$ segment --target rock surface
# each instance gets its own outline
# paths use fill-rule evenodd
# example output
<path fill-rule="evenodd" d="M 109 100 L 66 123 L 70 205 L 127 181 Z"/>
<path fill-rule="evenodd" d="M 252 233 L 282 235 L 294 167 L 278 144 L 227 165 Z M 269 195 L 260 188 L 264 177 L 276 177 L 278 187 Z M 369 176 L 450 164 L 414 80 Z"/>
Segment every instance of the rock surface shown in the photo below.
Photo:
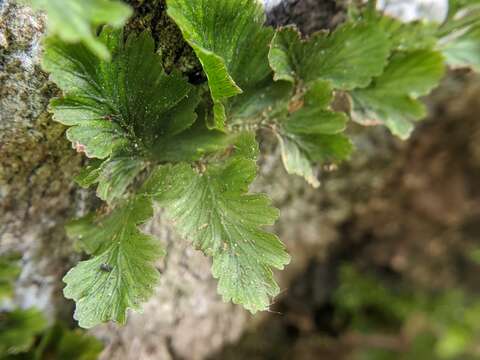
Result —
<path fill-rule="evenodd" d="M 56 92 L 48 82 L 48 77 L 40 68 L 40 42 L 44 27 L 43 18 L 24 7 L 17 6 L 11 1 L 3 1 L 0 6 L 0 188 L 0 253 L 14 250 L 23 253 L 24 265 L 17 292 L 17 302 L 24 307 L 35 305 L 53 316 L 55 303 L 53 293 L 59 290 L 59 273 L 72 252 L 69 243 L 65 241 L 63 226 L 65 221 L 82 208 L 82 193 L 73 185 L 71 177 L 81 163 L 81 158 L 75 154 L 65 140 L 63 127 L 53 123 L 45 112 L 50 97 Z"/>

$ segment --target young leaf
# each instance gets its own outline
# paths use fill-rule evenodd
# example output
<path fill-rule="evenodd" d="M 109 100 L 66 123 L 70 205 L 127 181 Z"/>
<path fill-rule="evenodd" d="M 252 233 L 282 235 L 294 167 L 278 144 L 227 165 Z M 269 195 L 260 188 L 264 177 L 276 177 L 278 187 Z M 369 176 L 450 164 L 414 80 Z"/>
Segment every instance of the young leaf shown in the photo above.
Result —
<path fill-rule="evenodd" d="M 315 172 L 312 164 L 305 151 L 301 147 L 300 141 L 291 136 L 283 136 L 277 135 L 281 148 L 282 160 L 285 168 L 288 173 L 297 175 L 302 177 L 312 186 L 316 188 L 320 186 L 320 183 Z"/>
<path fill-rule="evenodd" d="M 91 159 L 80 171 L 78 175 L 74 179 L 77 184 L 83 188 L 87 189 L 94 184 L 97 183 L 102 169 L 102 164 L 109 160 Z"/>
<path fill-rule="evenodd" d="M 406 52 L 399 52 L 394 55 L 382 75 L 376 78 L 368 88 L 355 90 L 351 93 L 353 101 L 353 119 L 363 124 L 378 123 L 385 124 L 392 133 L 404 139 L 408 138 L 413 129 L 412 122 L 423 118 L 426 114 L 426 108 L 417 98 L 428 94 L 440 81 L 445 73 L 443 56 L 438 52 L 430 50 L 417 50 Z"/>
<path fill-rule="evenodd" d="M 157 259 L 163 255 L 163 251 L 158 243 L 151 237 L 139 231 L 138 226 L 148 220 L 153 214 L 151 202 L 145 198 L 137 197 L 116 208 L 113 212 L 94 224 L 91 217 L 80 221 L 69 229 L 69 235 L 80 240 L 84 249 L 92 255 L 91 259 L 81 262 L 68 272 L 63 279 L 66 284 L 64 291 L 65 297 L 76 301 L 76 307 L 74 317 L 82 328 L 90 328 L 102 322 L 113 320 L 125 324 L 128 309 L 140 310 L 140 304 L 151 296 L 159 276 L 154 264 Z"/>
<path fill-rule="evenodd" d="M 88 163 L 75 178 L 77 184 L 84 188 L 88 188 L 97 183 L 97 196 L 111 205 L 115 199 L 121 198 L 127 188 L 135 179 L 138 174 L 146 167 L 146 163 L 144 159 L 133 154 L 119 152 L 114 154 L 106 160 L 92 159 Z"/>
<path fill-rule="evenodd" d="M 123 26 L 132 12 L 128 6 L 120 1 L 101 0 L 20 0 L 21 2 L 31 6 L 36 9 L 43 10 L 47 12 L 47 22 L 49 35 L 55 35 L 60 37 L 64 41 L 71 43 L 81 42 L 95 54 L 105 60 L 109 59 L 109 52 L 106 46 L 96 38 L 92 29 L 96 26 L 103 24 L 107 24 L 119 28 Z"/>
<path fill-rule="evenodd" d="M 344 134 L 328 135 L 305 135 L 283 134 L 279 136 L 282 153 L 282 159 L 285 167 L 288 173 L 298 175 L 304 177 L 307 182 L 314 187 L 318 187 L 320 185 L 312 167 L 314 163 L 319 163 L 329 161 L 339 161 L 348 159 L 352 151 L 352 145 L 349 139 Z"/>
<path fill-rule="evenodd" d="M 273 278 L 271 267 L 282 269 L 289 261 L 289 257 L 279 239 L 274 235 L 262 229 L 263 225 L 272 225 L 278 216 L 278 211 L 271 206 L 269 200 L 263 195 L 247 194 L 248 187 L 256 175 L 256 166 L 254 161 L 237 155 L 224 162 L 208 165 L 205 173 L 197 173 L 190 165 L 162 166 L 156 170 L 146 184 L 145 192 L 153 197 L 161 206 L 165 207 L 168 217 L 175 221 L 178 231 L 193 242 L 194 246 L 213 258 L 212 275 L 219 280 L 218 290 L 225 300 L 240 304 L 253 313 L 268 309 L 271 297 L 278 294 L 279 289 Z M 252 147 L 256 145 L 242 144 L 237 151 L 243 154 L 252 154 Z"/>
<path fill-rule="evenodd" d="M 275 80 L 283 80 L 293 82 L 298 79 L 306 83 L 320 79 L 331 81 L 334 88 L 346 90 L 367 86 L 373 77 L 380 75 L 385 65 L 389 52 L 389 42 L 385 34 L 379 31 L 374 24 L 362 23 L 358 24 L 346 23 L 338 28 L 332 33 L 328 35 L 323 32 L 318 32 L 305 41 L 301 39 L 299 32 L 294 27 L 288 27 L 278 30 L 273 38 L 269 55 L 270 64 L 275 73 Z"/>
<path fill-rule="evenodd" d="M 115 199 L 123 195 L 126 189 L 140 172 L 145 168 L 145 162 L 140 158 L 132 156 L 128 154 L 120 154 L 113 156 L 102 164 L 100 173 L 98 179 L 97 196 L 102 199 L 110 203 Z"/>
<path fill-rule="evenodd" d="M 209 86 L 214 105 L 214 122 L 209 126 L 223 130 L 226 117 L 225 112 L 225 103 L 227 99 L 240 93 L 247 88 L 265 79 L 270 73 L 266 59 L 268 48 L 268 44 L 273 34 L 272 30 L 263 26 L 265 19 L 263 8 L 260 2 L 252 0 L 167 0 L 168 14 L 179 26 L 187 42 L 191 45 L 201 62 L 208 79 Z"/>
<path fill-rule="evenodd" d="M 216 130 L 208 130 L 199 120 L 191 129 L 177 136 L 161 142 L 156 148 L 156 160 L 163 162 L 170 162 L 195 161 L 199 159 L 205 154 L 213 153 L 225 149 L 231 142 L 235 135 L 226 133 Z"/>
<path fill-rule="evenodd" d="M 280 128 L 277 134 L 281 147 L 283 163 L 288 173 L 303 176 L 313 187 L 318 187 L 319 183 L 312 168 L 314 162 L 337 160 L 343 160 L 349 156 L 352 147 L 346 136 L 339 134 L 345 130 L 347 119 L 346 114 L 331 111 L 328 107 L 332 99 L 332 90 L 328 81 L 316 81 L 310 86 L 303 99 L 303 107 L 291 114 L 279 123 Z"/>
<path fill-rule="evenodd" d="M 242 126 L 249 123 L 258 124 L 263 120 L 276 118 L 282 116 L 287 110 L 289 101 L 292 95 L 292 84 L 285 81 L 274 82 L 271 77 L 263 83 L 257 85 L 257 87 L 250 88 L 240 95 L 230 99 L 227 105 L 227 112 L 230 123 L 234 125 L 238 125 Z"/>
<path fill-rule="evenodd" d="M 163 70 L 160 59 L 155 53 L 153 39 L 148 32 L 130 36 L 124 44 L 122 31 L 116 31 L 106 28 L 98 38 L 112 52 L 112 60 L 108 62 L 100 60 L 84 46 L 67 44 L 57 39 L 47 39 L 43 64 L 45 69 L 51 72 L 51 77 L 64 92 L 64 97 L 52 100 L 51 105 L 55 120 L 69 126 L 67 136 L 78 151 L 83 151 L 90 158 L 108 159 L 99 167 L 83 174 L 80 180 L 85 186 L 99 181 L 98 196 L 110 202 L 121 196 L 129 184 L 143 168 L 146 159 L 164 160 L 170 157 L 158 152 L 166 149 L 165 144 L 176 144 L 184 142 L 188 131 L 188 149 L 175 152 L 176 161 L 196 160 L 207 152 L 217 150 L 220 145 L 226 146 L 225 141 L 220 134 L 208 134 L 206 130 L 201 133 L 189 131 L 197 118 L 196 109 L 200 101 L 200 93 L 176 72 L 168 75 Z M 218 147 L 205 146 L 205 138 L 217 140 Z"/>
<path fill-rule="evenodd" d="M 47 39 L 43 67 L 50 72 L 53 80 L 65 93 L 65 97 L 52 100 L 51 106 L 55 120 L 71 127 L 67 133 L 68 138 L 89 157 L 106 158 L 117 149 L 128 147 L 137 152 L 148 151 L 160 136 L 172 136 L 188 128 L 195 120 L 194 106 L 184 106 L 199 100 L 187 81 L 177 74 L 165 75 L 159 58 L 154 51 L 154 42 L 148 31 L 137 36 L 132 34 L 124 44 L 122 31 L 105 29 L 99 39 L 113 53 L 111 62 L 99 60 L 84 46 L 67 44 L 55 38 Z M 187 115 L 184 111 L 185 107 L 191 111 Z M 188 95 L 194 95 L 189 100 Z"/>

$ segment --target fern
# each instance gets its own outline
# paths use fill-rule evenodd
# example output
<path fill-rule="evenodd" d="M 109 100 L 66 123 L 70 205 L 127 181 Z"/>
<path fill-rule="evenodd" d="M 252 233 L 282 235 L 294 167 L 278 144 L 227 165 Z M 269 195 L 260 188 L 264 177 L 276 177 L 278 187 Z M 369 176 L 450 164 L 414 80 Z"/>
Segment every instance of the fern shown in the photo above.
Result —
<path fill-rule="evenodd" d="M 158 281 L 158 273 L 154 266 L 154 261 L 161 256 L 163 252 L 158 243 L 151 237 L 140 232 L 137 227 L 152 216 L 152 208 L 149 200 L 139 197 L 118 206 L 111 214 L 95 222 L 90 217 L 78 221 L 69 232 L 71 236 L 83 239 L 82 244 L 84 249 L 93 257 L 89 260 L 81 262 L 67 273 L 63 280 L 68 284 L 64 291 L 65 297 L 76 300 L 77 304 L 74 316 L 82 327 L 92 327 L 104 321 L 113 320 L 124 324 L 126 317 L 127 308 L 138 309 L 140 303 L 149 298 L 153 292 L 153 285 Z"/>
<path fill-rule="evenodd" d="M 318 79 L 329 80 L 336 89 L 348 90 L 358 87 L 364 87 L 370 83 L 372 77 L 381 74 L 387 59 L 389 48 L 388 40 L 385 35 L 377 30 L 374 24 L 360 22 L 346 23 L 328 35 L 320 31 L 304 41 L 296 29 L 291 27 L 277 31 L 271 45 L 271 49 L 269 55 L 270 63 L 275 72 L 275 80 L 300 81 L 307 84 Z"/>
<path fill-rule="evenodd" d="M 256 171 L 256 143 L 251 133 L 242 136 L 243 144 L 235 146 L 235 155 L 208 167 L 204 172 L 200 173 L 187 164 L 159 167 L 147 182 L 145 192 L 156 200 L 161 206 L 166 208 L 168 217 L 175 221 L 179 232 L 207 255 L 213 256 L 212 275 L 219 280 L 218 290 L 225 300 L 240 304 L 252 312 L 268 309 L 270 301 L 268 296 L 276 296 L 279 291 L 278 285 L 273 281 L 271 266 L 280 269 L 289 262 L 289 258 L 282 244 L 276 236 L 260 228 L 265 225 L 272 225 L 278 216 L 278 211 L 271 206 L 267 196 L 247 193 L 249 185 L 255 177 Z"/>
<path fill-rule="evenodd" d="M 93 214 L 71 223 L 67 231 L 92 258 L 78 264 L 65 277 L 65 295 L 77 302 L 75 317 L 84 328 L 111 320 L 125 323 L 128 309 L 141 309 L 140 304 L 152 294 L 158 278 L 154 263 L 164 252 L 156 240 L 137 228 L 153 216 L 152 203 L 163 207 L 181 235 L 213 259 L 212 274 L 218 281 L 218 290 L 225 300 L 240 304 L 252 312 L 268 309 L 269 301 L 280 292 L 272 274 L 274 268 L 281 269 L 290 261 L 284 246 L 276 236 L 263 228 L 276 220 L 278 213 L 265 195 L 249 193 L 249 186 L 258 173 L 255 163 L 258 157 L 257 130 L 269 130 L 278 139 L 286 172 L 304 177 L 313 186 L 320 185 L 315 170 L 318 163 L 343 161 L 349 157 L 353 146 L 345 132 L 350 118 L 364 125 L 385 125 L 394 134 L 406 139 L 411 132 L 414 123 L 427 115 L 420 98 L 437 86 L 445 72 L 445 64 L 478 67 L 476 48 L 478 10 L 468 2 L 452 2 L 452 12 L 443 24 L 419 22 L 407 23 L 385 16 L 370 7 L 351 7 L 347 21 L 332 32 L 319 32 L 304 39 L 293 26 L 275 30 L 264 25 L 265 13 L 257 0 L 167 0 L 167 11 L 200 61 L 206 78 L 205 84 L 192 84 L 177 70 L 165 73 L 150 32 L 126 34 L 110 25 L 121 24 L 125 16 L 114 17 L 113 22 L 101 17 L 81 16 L 82 21 L 95 25 L 107 22 L 96 38 L 90 33 L 74 40 L 55 25 L 45 43 L 44 68 L 63 92 L 62 97 L 51 100 L 50 109 L 55 120 L 68 127 L 67 137 L 77 151 L 82 152 L 91 160 L 75 180 L 83 187 L 97 185 L 97 195 L 109 204 L 106 214 L 99 217 Z M 350 109 L 338 109 L 333 103 L 338 94 L 350 99 Z M 90 0 L 89 4 L 101 7 L 119 5 L 115 2 Z M 58 2 L 49 2 L 49 22 L 58 22 L 50 8 Z"/>
<path fill-rule="evenodd" d="M 352 149 L 352 145 L 346 136 L 341 133 L 346 129 L 347 117 L 344 113 L 332 111 L 329 107 L 333 95 L 330 83 L 323 80 L 319 80 L 310 84 L 305 93 L 300 100 L 303 107 L 283 117 L 274 128 L 281 146 L 283 163 L 288 173 L 303 176 L 313 187 L 318 187 L 319 183 L 313 167 L 314 162 L 342 160 L 348 158 Z"/>
<path fill-rule="evenodd" d="M 175 155 L 179 159 L 196 160 L 217 144 L 222 147 L 224 134 L 216 132 L 205 133 L 201 128 L 191 128 L 198 116 L 195 111 L 200 100 L 198 91 L 178 73 L 166 74 L 163 70 L 159 57 L 154 52 L 154 41 L 148 32 L 137 35 L 131 35 L 124 44 L 123 31 L 107 28 L 102 31 L 98 40 L 108 48 L 112 55 L 112 61 L 99 60 L 86 46 L 67 44 L 56 38 L 47 39 L 43 67 L 51 73 L 51 77 L 64 92 L 63 98 L 53 99 L 50 105 L 55 120 L 68 126 L 67 136 L 77 151 L 83 152 L 90 158 L 106 159 L 95 170 L 95 176 L 90 175 L 86 185 L 98 183 L 97 193 L 99 197 L 110 202 L 119 197 L 149 161 L 159 161 L 170 160 L 163 150 L 166 142 L 188 144 L 185 139 L 199 139 L 201 145 L 207 140 L 210 146 L 186 147 Z"/>
<path fill-rule="evenodd" d="M 356 121 L 361 123 L 370 122 L 384 124 L 396 135 L 404 139 L 409 137 L 413 129 L 413 122 L 423 118 L 427 115 L 425 107 L 417 98 L 422 95 L 426 95 L 437 85 L 444 75 L 444 65 L 442 55 L 438 52 L 430 50 L 416 50 L 412 51 L 397 52 L 392 56 L 388 65 L 381 76 L 375 78 L 369 87 L 351 92 L 353 103 L 353 115 Z"/>
<path fill-rule="evenodd" d="M 265 19 L 262 7 L 259 2 L 247 0 L 195 1 L 183 0 L 167 0 L 168 13 L 181 29 L 187 42 L 191 45 L 198 57 L 208 78 L 208 83 L 214 104 L 213 109 L 213 120 L 209 126 L 216 128 L 223 129 L 226 121 L 225 104 L 227 99 L 243 92 L 247 88 L 264 79 L 269 73 L 268 65 L 266 61 L 267 47 L 273 34 L 272 30 L 263 26 Z"/>

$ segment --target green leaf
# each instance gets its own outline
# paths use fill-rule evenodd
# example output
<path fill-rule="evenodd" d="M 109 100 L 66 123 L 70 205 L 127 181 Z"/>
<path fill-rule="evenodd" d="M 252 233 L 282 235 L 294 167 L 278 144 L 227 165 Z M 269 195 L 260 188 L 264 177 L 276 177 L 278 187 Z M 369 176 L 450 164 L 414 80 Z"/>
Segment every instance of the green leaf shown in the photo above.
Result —
<path fill-rule="evenodd" d="M 21 269 L 19 265 L 20 255 L 18 254 L 6 254 L 1 256 L 0 257 L 0 301 L 6 298 L 9 298 L 13 296 L 14 286 L 16 279 L 20 274 Z"/>
<path fill-rule="evenodd" d="M 33 7 L 33 8 L 46 11 L 47 17 L 48 34 L 58 36 L 64 41 L 71 43 L 75 43 L 80 42 L 90 49 L 94 54 L 106 60 L 109 59 L 109 52 L 106 46 L 96 38 L 93 31 L 94 27 L 102 24 L 108 24 L 117 28 L 121 28 L 132 13 L 130 7 L 120 1 L 101 0 L 20 0 L 24 3 Z"/>
<path fill-rule="evenodd" d="M 302 40 L 298 31 L 292 27 L 288 27 L 278 30 L 273 38 L 269 55 L 270 64 L 275 73 L 275 79 L 293 82 L 297 79 L 307 83 L 319 79 L 330 80 L 335 88 L 347 90 L 368 85 L 373 77 L 381 74 L 389 54 L 389 41 L 385 34 L 379 31 L 374 24 L 362 23 L 357 24 L 347 23 L 338 28 L 332 33 L 328 35 L 324 32 L 318 32 L 306 40 Z"/>
<path fill-rule="evenodd" d="M 398 19 L 384 15 L 382 15 L 375 13 L 374 17 L 370 18 L 369 22 L 376 24 L 377 29 L 388 36 L 392 50 L 396 50 L 405 51 L 409 50 L 430 49 L 434 48 L 437 44 L 438 40 L 436 33 L 438 29 L 438 24 L 431 22 L 421 21 L 405 23 Z"/>
<path fill-rule="evenodd" d="M 103 344 L 99 340 L 92 336 L 90 336 L 78 329 L 74 330 L 66 331 L 63 333 L 56 350 L 56 355 L 58 359 L 83 360 L 98 360 L 103 348 Z"/>
<path fill-rule="evenodd" d="M 84 251 L 89 254 L 93 253 L 101 243 L 104 236 L 100 233 L 97 240 L 97 230 L 95 226 L 91 226 L 95 223 L 95 213 L 91 213 L 81 218 L 72 220 L 67 223 L 65 227 L 66 233 L 68 237 L 74 240 L 75 251 Z"/>
<path fill-rule="evenodd" d="M 111 205 L 117 199 L 121 198 L 124 194 L 129 185 L 131 185 L 137 176 L 147 165 L 144 159 L 136 156 L 132 154 L 119 152 L 113 155 L 106 160 L 93 159 L 86 167 L 82 169 L 79 175 L 75 177 L 75 181 L 84 188 L 88 188 L 94 184 L 98 183 L 97 190 L 97 196 Z"/>
<path fill-rule="evenodd" d="M 64 325 L 60 323 L 56 323 L 45 332 L 40 341 L 35 347 L 28 358 L 39 359 L 58 359 L 81 360 L 97 360 L 103 349 L 103 343 L 93 336 L 80 329 L 69 329 Z"/>
<path fill-rule="evenodd" d="M 152 206 L 148 199 L 137 197 L 116 208 L 113 212 L 95 223 L 91 222 L 91 216 L 69 228 L 69 235 L 81 241 L 83 247 L 88 253 L 93 255 L 91 259 L 81 262 L 68 272 L 63 279 L 66 284 L 64 291 L 65 297 L 76 301 L 76 307 L 74 317 L 81 327 L 90 328 L 100 323 L 112 320 L 125 324 L 128 309 L 140 310 L 140 303 L 148 299 L 153 293 L 153 289 L 158 280 L 159 275 L 155 267 L 155 261 L 163 255 L 163 251 L 158 243 L 151 237 L 139 231 L 138 226 L 148 220 L 153 214 Z"/>
<path fill-rule="evenodd" d="M 301 135 L 283 134 L 279 136 L 283 163 L 288 173 L 298 175 L 304 177 L 307 182 L 314 187 L 318 187 L 320 184 L 312 168 L 314 163 L 331 162 L 336 162 L 348 159 L 352 151 L 352 145 L 349 139 L 344 134 L 328 135 Z"/>
<path fill-rule="evenodd" d="M 172 159 L 176 161 L 195 160 L 209 152 L 228 145 L 225 136 L 217 132 L 199 131 L 193 126 L 197 119 L 196 109 L 200 101 L 200 92 L 186 81 L 181 75 L 175 72 L 167 75 L 163 70 L 160 59 L 155 53 L 154 42 L 149 32 L 130 36 L 125 43 L 122 32 L 106 28 L 98 38 L 112 53 L 112 60 L 108 62 L 99 59 L 83 45 L 73 46 L 57 39 L 47 39 L 43 64 L 45 69 L 51 72 L 51 77 L 64 92 L 64 97 L 52 100 L 50 107 L 54 114 L 54 119 L 68 126 L 67 136 L 78 151 L 85 152 L 89 158 L 107 159 L 102 165 L 82 173 L 79 179 L 83 187 L 99 182 L 97 192 L 100 197 L 110 203 L 120 197 L 149 160 L 163 161 Z M 177 151 L 173 151 L 179 143 L 183 147 Z"/>
<path fill-rule="evenodd" d="M 446 43 L 441 47 L 446 60 L 447 64 L 455 68 L 462 67 L 470 67 L 477 72 L 480 72 L 480 26 L 471 29 L 466 32 L 452 38 L 447 39 Z"/>
<path fill-rule="evenodd" d="M 451 0 L 449 3 L 449 16 L 447 20 L 440 28 L 437 34 L 440 39 L 438 48 L 444 53 L 447 64 L 455 68 L 463 67 L 467 67 L 471 68 L 475 71 L 480 71 L 480 3 L 476 0 Z"/>
<path fill-rule="evenodd" d="M 227 112 L 230 123 L 235 126 L 236 125 L 243 127 L 249 124 L 256 125 L 265 120 L 271 120 L 283 116 L 287 110 L 289 101 L 292 95 L 292 84 L 285 81 L 280 81 L 274 82 L 272 78 L 270 77 L 256 87 L 250 88 L 240 95 L 230 100 L 227 106 Z"/>
<path fill-rule="evenodd" d="M 176 73 L 168 75 L 164 72 L 159 58 L 154 51 L 154 42 L 148 31 L 137 36 L 132 34 L 124 44 L 122 32 L 105 29 L 99 39 L 113 53 L 111 62 L 100 61 L 84 46 L 67 44 L 57 39 L 47 39 L 43 67 L 51 73 L 51 78 L 65 93 L 63 98 L 52 100 L 51 107 L 55 120 L 71 127 L 68 131 L 67 135 L 77 149 L 85 152 L 87 156 L 104 159 L 115 151 L 128 147 L 130 151 L 140 154 L 146 153 L 159 141 L 165 137 L 173 136 L 190 127 L 196 119 L 194 109 L 199 100 L 198 96 L 186 80 Z"/>
<path fill-rule="evenodd" d="M 312 186 L 316 188 L 320 186 L 320 183 L 315 172 L 312 164 L 306 152 L 301 147 L 301 139 L 298 140 L 291 136 L 280 136 L 279 134 L 278 138 L 281 148 L 282 160 L 285 168 L 289 174 L 294 174 L 303 177 Z"/>
<path fill-rule="evenodd" d="M 209 164 L 203 173 L 196 172 L 189 164 L 181 164 L 174 166 L 160 166 L 146 183 L 145 192 L 153 197 L 166 211 L 167 215 L 175 224 L 182 236 L 191 240 L 194 246 L 213 258 L 212 275 L 219 280 L 218 290 L 225 300 L 240 304 L 253 313 L 268 309 L 271 297 L 279 294 L 279 289 L 273 278 L 272 267 L 282 269 L 289 261 L 289 257 L 279 239 L 274 235 L 262 229 L 263 225 L 272 225 L 278 216 L 278 211 L 270 205 L 270 201 L 264 195 L 248 194 L 248 187 L 256 175 L 256 166 L 254 161 L 243 157 L 235 156 L 222 163 Z M 247 145 L 243 141 L 238 150 L 242 154 L 250 154 L 256 151 L 254 144 Z"/>
<path fill-rule="evenodd" d="M 392 133 L 404 139 L 408 138 L 413 129 L 413 122 L 426 116 L 426 108 L 417 98 L 428 94 L 442 79 L 445 70 L 443 57 L 440 53 L 432 50 L 417 50 L 406 52 L 399 52 L 394 55 L 382 75 L 376 78 L 368 88 L 356 90 L 351 93 L 353 101 L 353 118 L 361 124 L 385 124 Z"/>
<path fill-rule="evenodd" d="M 264 27 L 265 17 L 261 3 L 255 0 L 167 0 L 169 16 L 178 24 L 187 42 L 192 46 L 200 61 L 207 76 L 210 90 L 214 105 L 214 119 L 210 126 L 222 130 L 226 119 L 225 108 L 225 103 L 227 99 L 241 93 L 248 88 L 253 88 L 257 82 L 264 80 L 270 73 L 266 59 L 268 51 L 268 44 L 274 32 L 269 28 Z"/>
<path fill-rule="evenodd" d="M 256 162 L 260 153 L 259 145 L 256 139 L 254 132 L 249 132 L 243 131 L 245 132 L 238 133 L 235 140 L 234 145 L 234 156 L 239 157 Z"/>
<path fill-rule="evenodd" d="M 435 345 L 435 352 L 442 358 L 456 358 L 460 357 L 466 352 L 468 348 L 476 343 L 475 333 L 470 329 L 466 326 L 462 324 L 450 324 L 447 330 L 442 335 Z"/>
<path fill-rule="evenodd" d="M 292 113 L 281 122 L 277 135 L 281 147 L 283 163 L 288 173 L 303 176 L 313 187 L 318 187 L 319 183 L 312 167 L 314 162 L 335 161 L 343 160 L 349 156 L 352 146 L 348 139 L 340 133 L 345 130 L 347 119 L 346 114 L 332 111 L 328 107 L 332 99 L 332 90 L 329 82 L 321 81 L 312 82 L 303 99 L 303 107 Z"/>
<path fill-rule="evenodd" d="M 79 173 L 74 179 L 77 184 L 83 188 L 88 188 L 97 182 L 101 172 L 101 166 L 106 161 L 98 159 L 91 159 L 87 164 L 87 165 L 82 168 Z"/>
<path fill-rule="evenodd" d="M 40 312 L 34 309 L 27 309 L 25 310 L 15 310 L 8 312 L 0 312 L 0 357 L 22 353 L 28 351 L 32 346 L 35 340 L 36 336 L 43 332 L 47 325 L 47 321 Z"/>
<path fill-rule="evenodd" d="M 302 134 L 306 135 L 311 134 L 335 134 L 345 130 L 347 119 L 346 115 L 344 113 L 331 111 L 313 104 L 306 103 L 304 107 L 290 115 L 288 121 L 284 122 L 283 127 L 286 132 L 294 134 Z"/>
<path fill-rule="evenodd" d="M 103 163 L 98 178 L 97 196 L 111 204 L 115 199 L 123 195 L 128 186 L 131 184 L 136 177 L 146 166 L 145 162 L 140 158 L 135 157 L 128 154 L 113 155 L 109 160 Z"/>
<path fill-rule="evenodd" d="M 207 154 L 216 152 L 226 148 L 232 141 L 235 135 L 230 134 L 215 130 L 208 130 L 204 122 L 198 121 L 188 130 L 183 132 L 177 136 L 165 140 L 159 143 L 155 148 L 156 160 L 163 162 L 170 162 L 195 161 Z"/>
<path fill-rule="evenodd" d="M 477 26 L 480 22 L 480 8 L 478 0 L 449 0 L 449 10 L 447 20 L 443 23 L 438 32 L 438 36 L 446 36 L 460 30 L 465 30 L 472 26 Z"/>
<path fill-rule="evenodd" d="M 449 12 L 448 17 L 451 18 L 457 14 L 460 10 L 465 10 L 465 8 L 467 8 L 471 6 L 478 5 L 478 0 L 449 0 Z"/>
<path fill-rule="evenodd" d="M 80 153 L 84 152 L 87 157 L 103 159 L 109 156 L 114 150 L 123 148 L 129 145 L 129 141 L 127 136 L 119 126 L 113 123 L 108 122 L 105 120 L 94 120 L 90 121 L 84 121 L 78 126 L 73 126 L 67 130 L 67 137 L 72 143 L 75 150 Z M 54 101 L 52 104 L 56 104 Z"/>

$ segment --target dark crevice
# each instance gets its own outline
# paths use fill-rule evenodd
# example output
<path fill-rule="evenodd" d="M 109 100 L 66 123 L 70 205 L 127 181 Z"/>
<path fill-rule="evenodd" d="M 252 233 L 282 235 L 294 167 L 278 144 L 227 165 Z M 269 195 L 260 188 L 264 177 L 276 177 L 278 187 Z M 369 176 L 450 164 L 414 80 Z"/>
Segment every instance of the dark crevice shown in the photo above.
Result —
<path fill-rule="evenodd" d="M 334 0 L 285 0 L 267 13 L 267 25 L 277 27 L 295 24 L 303 34 L 308 35 L 320 30 L 330 29 L 334 28 L 345 19 L 346 8 Z"/>

